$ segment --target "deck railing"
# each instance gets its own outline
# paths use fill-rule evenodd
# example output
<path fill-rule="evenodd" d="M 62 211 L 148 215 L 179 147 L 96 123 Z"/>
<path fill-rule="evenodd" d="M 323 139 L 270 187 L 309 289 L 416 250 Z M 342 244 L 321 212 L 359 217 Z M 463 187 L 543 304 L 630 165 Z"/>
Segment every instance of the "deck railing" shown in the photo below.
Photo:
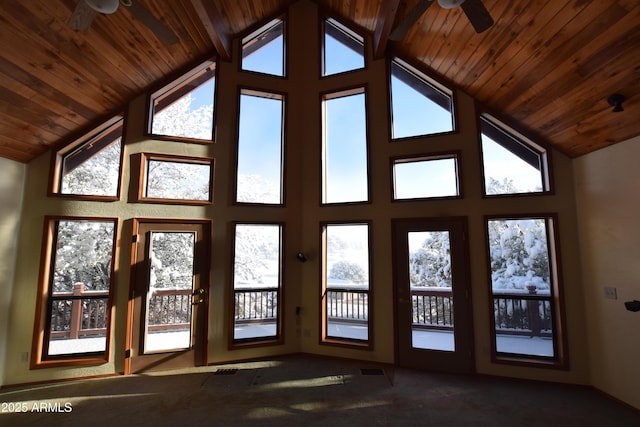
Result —
<path fill-rule="evenodd" d="M 330 288 L 326 290 L 327 317 L 331 321 L 366 323 L 368 319 L 368 289 L 362 289 Z"/>
<path fill-rule="evenodd" d="M 51 321 L 50 338 L 59 338 L 76 339 L 86 336 L 104 335 L 106 331 L 106 322 L 108 318 L 107 308 L 109 295 L 109 291 L 84 290 L 85 285 L 81 283 L 75 283 L 72 292 L 57 292 L 52 294 Z"/>
<path fill-rule="evenodd" d="M 108 296 L 108 291 L 85 291 L 83 283 L 74 284 L 73 292 L 52 294 L 51 337 L 73 339 L 88 336 L 104 335 L 106 331 Z M 552 324 L 551 295 L 537 294 L 533 288 L 527 293 L 505 292 L 495 293 L 493 297 L 496 333 L 513 335 L 550 336 Z M 190 289 L 156 289 L 150 297 L 148 318 L 150 330 L 157 331 L 189 328 L 192 305 L 192 293 Z M 412 288 L 411 298 L 414 328 L 448 330 L 453 330 L 453 298 L 451 288 Z M 235 323 L 266 323 L 276 321 L 278 314 L 278 289 L 271 288 L 235 289 Z M 326 290 L 327 315 L 330 321 L 362 323 L 368 322 L 368 290 L 333 288 Z"/>
<path fill-rule="evenodd" d="M 278 296 L 279 290 L 276 288 L 249 288 L 245 289 L 234 289 L 235 305 L 234 318 L 236 324 L 263 323 L 276 322 L 278 313 Z"/>
<path fill-rule="evenodd" d="M 454 325 L 453 312 L 453 298 L 451 288 L 411 288 L 412 320 L 413 326 L 417 328 L 430 329 L 452 330 Z"/>
<path fill-rule="evenodd" d="M 493 297 L 494 307 L 494 317 L 496 333 L 514 335 L 537 336 L 549 337 L 552 336 L 552 298 L 550 294 L 537 294 L 536 289 L 532 287 L 527 294 L 523 293 L 507 292 L 500 291 L 494 293 Z"/>
<path fill-rule="evenodd" d="M 185 329 L 190 329 L 191 310 L 192 308 L 192 289 L 154 289 L 149 298 L 148 331 L 163 331 Z"/>
<path fill-rule="evenodd" d="M 518 292 L 513 290 L 496 292 L 493 296 L 494 314 L 496 332 L 501 334 L 512 335 L 541 336 L 551 336 L 552 313 L 551 306 L 552 297 L 548 294 L 538 294 L 533 286 L 527 293 Z M 414 328 L 449 330 L 453 330 L 454 321 L 453 316 L 453 298 L 451 288 L 412 288 L 411 295 Z"/>
<path fill-rule="evenodd" d="M 84 289 L 85 285 L 81 283 L 76 283 L 72 292 L 52 294 L 51 329 L 51 339 L 77 339 L 82 337 L 104 335 L 106 331 L 108 296 L 108 291 L 93 291 Z M 148 327 L 150 331 L 158 331 L 182 329 L 188 329 L 190 326 L 192 295 L 191 289 L 157 289 L 152 291 L 149 299 L 148 314 Z"/>

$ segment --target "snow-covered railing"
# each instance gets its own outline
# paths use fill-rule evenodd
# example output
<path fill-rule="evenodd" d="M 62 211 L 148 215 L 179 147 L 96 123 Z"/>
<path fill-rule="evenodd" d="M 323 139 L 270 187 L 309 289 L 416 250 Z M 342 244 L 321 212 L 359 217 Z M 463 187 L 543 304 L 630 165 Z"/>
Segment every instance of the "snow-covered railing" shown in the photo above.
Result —
<path fill-rule="evenodd" d="M 448 287 L 415 287 L 411 289 L 412 317 L 412 322 L 415 327 L 429 329 L 440 329 L 449 330 L 453 329 L 453 304 L 452 289 Z"/>
<path fill-rule="evenodd" d="M 278 288 L 257 288 L 237 289 L 234 291 L 235 299 L 235 319 L 236 323 L 249 323 L 269 321 L 276 321 L 278 312 Z"/>
<path fill-rule="evenodd" d="M 352 287 L 350 288 L 331 288 L 326 290 L 327 317 L 332 320 L 351 321 L 368 321 L 368 289 L 364 288 L 360 289 Z"/>
<path fill-rule="evenodd" d="M 101 335 L 106 334 L 108 291 L 85 291 L 83 283 L 75 283 L 73 292 L 52 294 L 51 338 L 77 339 L 81 337 Z M 148 329 L 152 331 L 169 330 L 189 328 L 191 312 L 191 289 L 157 289 L 152 291 L 149 299 L 148 322 Z"/>
<path fill-rule="evenodd" d="M 493 294 L 495 327 L 496 332 L 502 334 L 536 336 L 551 336 L 552 332 L 552 297 L 548 292 L 537 294 L 535 287 L 527 291 L 513 290 L 494 290 L 494 296 Z"/>
<path fill-rule="evenodd" d="M 149 299 L 148 330 L 153 331 L 183 329 L 188 329 L 190 324 L 192 301 L 192 289 L 160 289 L 154 289 L 151 294 Z"/>

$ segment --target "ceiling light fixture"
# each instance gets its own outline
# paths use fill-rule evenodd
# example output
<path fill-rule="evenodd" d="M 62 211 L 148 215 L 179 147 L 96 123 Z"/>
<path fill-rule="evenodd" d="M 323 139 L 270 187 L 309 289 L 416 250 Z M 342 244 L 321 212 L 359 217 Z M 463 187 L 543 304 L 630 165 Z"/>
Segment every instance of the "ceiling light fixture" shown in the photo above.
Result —
<path fill-rule="evenodd" d="M 466 0 L 438 0 L 438 2 L 439 6 L 445 9 L 451 9 L 461 5 Z"/>
<path fill-rule="evenodd" d="M 90 8 L 100 13 L 105 14 L 110 14 L 114 13 L 117 9 L 119 4 L 119 0 L 84 0 Z"/>
<path fill-rule="evenodd" d="M 626 97 L 620 94 L 616 93 L 610 96 L 607 100 L 609 104 L 610 105 L 614 107 L 612 111 L 613 112 L 620 112 L 624 111 L 622 104 L 626 99 Z"/>

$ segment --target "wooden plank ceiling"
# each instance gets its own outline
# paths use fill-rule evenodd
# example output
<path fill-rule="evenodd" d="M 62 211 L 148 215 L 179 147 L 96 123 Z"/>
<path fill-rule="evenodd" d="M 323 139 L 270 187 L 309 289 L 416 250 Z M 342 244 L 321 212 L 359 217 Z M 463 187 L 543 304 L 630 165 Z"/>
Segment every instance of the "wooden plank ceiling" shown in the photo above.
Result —
<path fill-rule="evenodd" d="M 433 4 L 399 41 L 388 40 L 389 33 L 422 0 L 315 0 L 323 9 L 374 34 L 376 53 L 394 52 L 416 60 L 445 81 L 464 90 L 500 116 L 573 157 L 640 135 L 640 1 L 634 0 L 483 0 L 496 23 L 488 30 L 477 35 L 460 8 L 447 10 Z M 165 45 L 122 5 L 113 15 L 97 14 L 88 31 L 77 32 L 66 25 L 78 0 L 6 0 L 0 7 L 0 156 L 26 163 L 55 145 L 73 138 L 124 106 L 128 101 L 173 73 L 217 51 L 228 56 L 231 38 L 290 5 L 294 0 L 202 0 L 180 1 L 138 0 L 179 38 L 178 44 Z M 624 112 L 614 113 L 606 98 L 615 92 L 625 95 Z"/>

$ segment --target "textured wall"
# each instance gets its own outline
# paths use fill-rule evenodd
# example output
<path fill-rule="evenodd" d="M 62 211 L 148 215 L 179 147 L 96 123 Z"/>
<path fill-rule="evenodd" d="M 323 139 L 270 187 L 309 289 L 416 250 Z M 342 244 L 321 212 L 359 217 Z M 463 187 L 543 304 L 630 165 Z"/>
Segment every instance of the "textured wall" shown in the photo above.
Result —
<path fill-rule="evenodd" d="M 638 366 L 640 359 L 640 341 L 638 333 L 640 326 L 640 313 L 626 311 L 623 301 L 640 300 L 640 227 L 638 223 L 640 216 L 640 200 L 637 195 L 640 184 L 640 171 L 636 162 L 640 155 L 640 136 L 631 140 L 595 152 L 575 160 L 575 169 L 585 297 L 591 359 L 591 379 L 594 386 L 640 409 L 640 370 Z M 615 287 L 617 291 L 617 300 L 604 298 L 604 287 Z"/>
<path fill-rule="evenodd" d="M 0 158 L 0 294 L 3 298 L 0 298 L 0 387 L 4 382 L 4 373 L 5 359 L 9 357 L 14 358 L 20 356 L 13 353 L 7 353 L 8 322 L 11 305 L 11 298 L 14 278 L 21 210 L 26 168 L 24 164 Z"/>

